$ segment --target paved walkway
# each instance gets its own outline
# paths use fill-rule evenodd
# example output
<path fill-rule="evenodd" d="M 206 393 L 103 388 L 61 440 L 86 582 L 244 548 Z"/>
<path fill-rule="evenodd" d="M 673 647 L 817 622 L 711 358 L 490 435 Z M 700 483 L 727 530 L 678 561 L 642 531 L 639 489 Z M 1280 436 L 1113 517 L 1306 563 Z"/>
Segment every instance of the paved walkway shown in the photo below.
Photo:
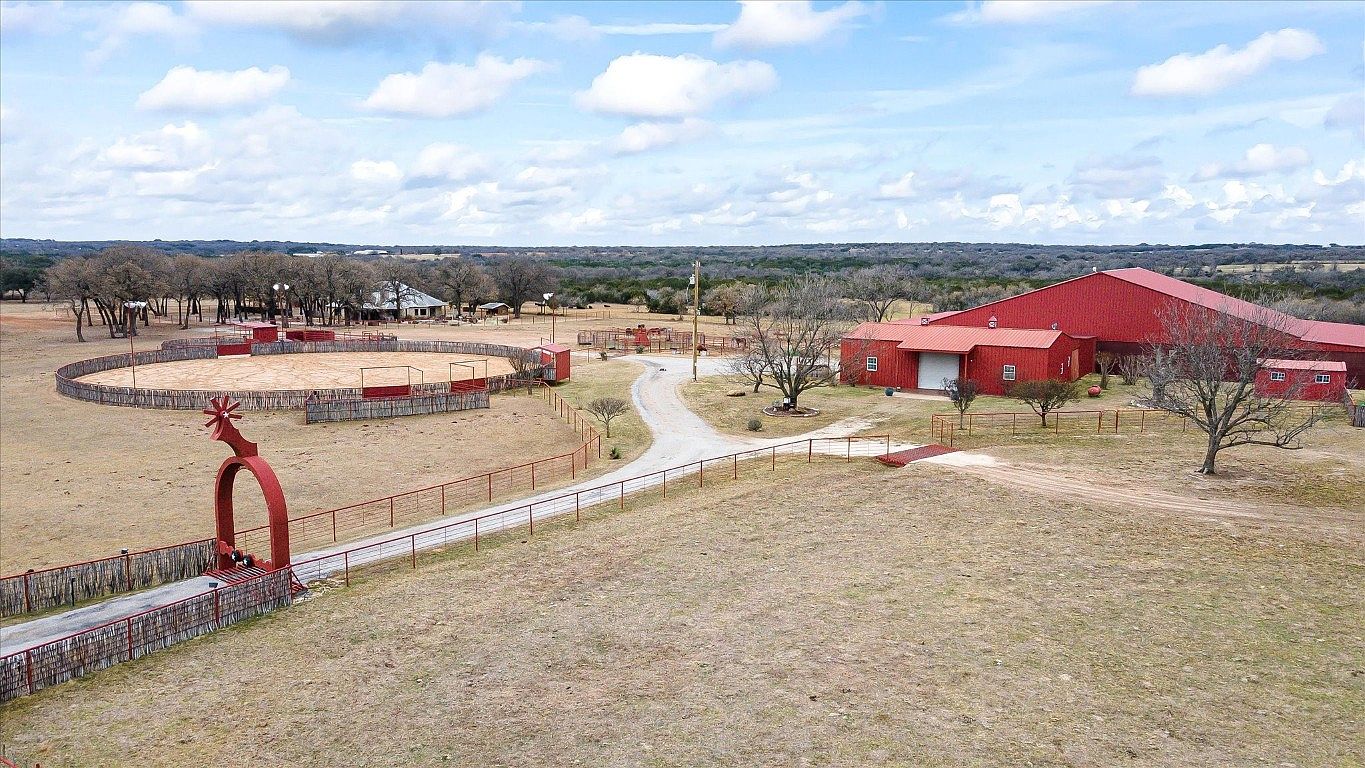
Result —
<path fill-rule="evenodd" d="M 574 508 L 575 500 L 584 507 L 619 498 L 622 481 L 633 480 L 623 489 L 626 495 L 659 485 L 661 471 L 715 457 L 811 438 L 850 436 L 871 426 L 866 420 L 851 418 L 799 436 L 780 438 L 739 437 L 721 434 L 685 406 L 677 388 L 691 377 L 691 358 L 668 356 L 637 356 L 626 359 L 645 368 L 632 386 L 632 398 L 637 411 L 654 436 L 651 446 L 638 458 L 605 475 L 532 496 L 313 551 L 293 554 L 296 575 L 304 583 L 336 574 L 349 564 L 352 568 L 471 538 L 474 533 L 473 517 L 484 518 L 477 529 L 480 535 L 523 526 L 530 520 L 556 516 Z M 0 629 L 0 655 L 12 653 L 206 591 L 211 579 L 198 577 L 106 600 L 96 604 Z M 724 359 L 704 358 L 699 361 L 699 376 L 723 374 Z M 669 473 L 669 482 L 695 472 L 695 467 Z M 914 446 L 892 443 L 892 451 Z M 345 559 L 338 553 L 352 551 Z"/>

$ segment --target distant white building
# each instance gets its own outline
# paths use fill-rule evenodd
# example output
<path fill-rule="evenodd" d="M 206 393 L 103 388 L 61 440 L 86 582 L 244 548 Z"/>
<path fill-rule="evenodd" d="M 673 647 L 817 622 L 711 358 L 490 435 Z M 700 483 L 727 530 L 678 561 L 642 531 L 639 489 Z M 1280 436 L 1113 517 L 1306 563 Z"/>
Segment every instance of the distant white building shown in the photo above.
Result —
<path fill-rule="evenodd" d="M 449 303 L 401 283 L 382 286 L 380 291 L 372 293 L 370 299 L 364 306 L 367 313 L 373 313 L 399 319 L 397 307 L 401 304 L 401 318 L 429 319 L 447 316 Z"/>

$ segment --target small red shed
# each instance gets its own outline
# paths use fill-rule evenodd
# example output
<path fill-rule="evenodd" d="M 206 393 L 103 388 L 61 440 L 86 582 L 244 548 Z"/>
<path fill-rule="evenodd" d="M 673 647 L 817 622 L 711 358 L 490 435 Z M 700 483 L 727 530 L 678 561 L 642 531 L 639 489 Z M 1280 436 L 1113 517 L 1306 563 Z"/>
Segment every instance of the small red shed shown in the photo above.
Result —
<path fill-rule="evenodd" d="M 538 347 L 541 354 L 541 363 L 550 367 L 545 378 L 550 381 L 559 382 L 568 381 L 570 377 L 571 359 L 571 348 L 565 345 L 556 343 L 548 343 Z"/>
<path fill-rule="evenodd" d="M 243 329 L 250 333 L 252 343 L 269 343 L 278 341 L 279 335 L 279 327 L 273 323 L 257 321 L 234 321 L 229 324 Z"/>
<path fill-rule="evenodd" d="M 1295 398 L 1306 400 L 1338 401 L 1346 387 L 1347 365 L 1341 361 L 1266 359 L 1261 361 L 1262 368 L 1257 373 L 1255 384 L 1258 393 L 1268 396 L 1281 396 L 1296 388 Z"/>
<path fill-rule="evenodd" d="M 942 390 L 944 379 L 965 378 L 976 380 L 983 394 L 1002 395 L 1016 381 L 1050 379 L 1075 380 L 1086 372 L 1079 362 L 1082 342 L 1060 331 L 893 323 L 863 323 L 841 339 L 840 378 L 846 383 L 925 390 Z"/>

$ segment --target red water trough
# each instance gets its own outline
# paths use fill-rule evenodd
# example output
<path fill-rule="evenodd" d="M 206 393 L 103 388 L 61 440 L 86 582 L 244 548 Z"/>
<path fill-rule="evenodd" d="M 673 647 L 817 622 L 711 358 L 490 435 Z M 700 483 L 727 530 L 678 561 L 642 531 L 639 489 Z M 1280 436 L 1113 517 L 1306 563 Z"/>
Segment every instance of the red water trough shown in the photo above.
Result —
<path fill-rule="evenodd" d="M 886 465 L 894 467 L 903 467 L 912 462 L 952 452 L 956 450 L 942 445 L 932 444 L 877 456 L 877 460 Z"/>

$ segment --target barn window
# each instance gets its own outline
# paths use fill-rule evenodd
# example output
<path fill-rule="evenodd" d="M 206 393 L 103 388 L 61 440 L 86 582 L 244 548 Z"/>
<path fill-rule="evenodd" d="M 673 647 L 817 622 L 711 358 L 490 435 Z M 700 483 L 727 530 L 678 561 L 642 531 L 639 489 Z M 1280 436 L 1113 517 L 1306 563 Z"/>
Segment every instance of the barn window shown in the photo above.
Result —
<path fill-rule="evenodd" d="M 878 369 L 878 358 L 874 356 L 870 356 L 866 358 L 866 370 L 869 372 L 876 372 Z"/>
<path fill-rule="evenodd" d="M 1003 380 L 1008 381 L 1012 381 L 1016 380 L 1016 366 L 1007 364 L 1003 366 L 1002 375 Z"/>
<path fill-rule="evenodd" d="M 1331 384 L 1331 379 L 1330 374 L 1315 374 L 1315 383 L 1322 384 Z"/>
<path fill-rule="evenodd" d="M 1272 371 L 1270 374 L 1270 381 L 1285 381 L 1287 375 L 1283 372 L 1277 371 Z"/>

